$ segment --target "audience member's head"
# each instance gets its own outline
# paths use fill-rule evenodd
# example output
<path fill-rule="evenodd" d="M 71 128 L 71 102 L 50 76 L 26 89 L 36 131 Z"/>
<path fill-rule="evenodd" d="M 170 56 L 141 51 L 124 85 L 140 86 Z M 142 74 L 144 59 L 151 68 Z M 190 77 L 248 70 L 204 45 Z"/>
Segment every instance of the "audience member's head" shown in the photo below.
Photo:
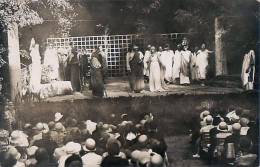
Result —
<path fill-rule="evenodd" d="M 164 161 L 161 155 L 157 154 L 156 154 L 152 156 L 151 157 L 151 161 L 150 159 L 151 167 L 163 167 L 164 163 Z"/>
<path fill-rule="evenodd" d="M 239 145 L 238 143 L 239 149 L 240 151 L 244 152 L 248 152 L 252 151 L 250 150 L 252 146 L 252 142 L 249 138 L 245 137 L 243 137 L 239 139 Z"/>
<path fill-rule="evenodd" d="M 238 123 L 240 119 L 239 116 L 236 115 L 232 117 L 231 120 L 231 124 Z"/>
<path fill-rule="evenodd" d="M 7 152 L 5 152 L 2 159 L 0 161 L 2 166 L 5 167 L 12 167 L 17 163 L 17 159 L 14 157 L 13 156 L 13 155 Z"/>
<path fill-rule="evenodd" d="M 234 133 L 238 133 L 236 134 L 240 133 L 241 127 L 242 126 L 238 123 L 234 123 L 232 126 L 232 132 Z"/>
<path fill-rule="evenodd" d="M 208 125 L 212 125 L 213 121 L 213 119 L 211 115 L 207 115 L 209 116 L 206 116 L 206 124 Z"/>
<path fill-rule="evenodd" d="M 241 127 L 247 127 L 247 126 L 249 122 L 250 121 L 246 118 L 241 118 L 239 122 L 241 125 Z"/>
<path fill-rule="evenodd" d="M 96 144 L 95 140 L 92 139 L 92 138 L 88 138 L 90 139 L 87 139 L 84 146 L 83 145 L 83 150 L 86 151 L 94 151 L 96 148 Z"/>
<path fill-rule="evenodd" d="M 147 145 L 149 141 L 147 136 L 145 135 L 141 135 L 140 137 L 139 135 L 138 142 L 140 147 L 145 148 Z"/>
<path fill-rule="evenodd" d="M 107 143 L 107 151 L 109 155 L 114 156 L 119 155 L 120 151 L 120 147 L 119 147 L 118 143 L 114 142 L 110 143 Z"/>
<path fill-rule="evenodd" d="M 35 153 L 35 159 L 36 159 L 38 163 L 45 162 L 49 162 L 49 156 L 47 150 L 44 148 L 38 148 Z"/>
<path fill-rule="evenodd" d="M 62 132 L 64 129 L 63 125 L 61 124 L 63 123 L 59 123 L 59 122 L 55 124 L 55 130 L 58 132 Z"/>
<path fill-rule="evenodd" d="M 55 128 L 55 122 L 52 121 L 48 123 L 49 128 L 50 130 L 54 130 Z"/>
<path fill-rule="evenodd" d="M 65 163 L 65 167 L 82 167 L 83 165 L 83 163 L 81 157 L 78 155 L 74 154 L 72 155 L 66 159 Z"/>

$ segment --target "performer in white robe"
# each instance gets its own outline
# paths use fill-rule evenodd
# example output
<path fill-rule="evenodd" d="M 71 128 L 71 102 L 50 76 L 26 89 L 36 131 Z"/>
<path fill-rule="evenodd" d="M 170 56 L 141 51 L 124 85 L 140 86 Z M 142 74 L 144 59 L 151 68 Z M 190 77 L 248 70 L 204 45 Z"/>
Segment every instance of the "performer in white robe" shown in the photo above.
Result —
<path fill-rule="evenodd" d="M 246 54 L 245 55 L 243 61 L 242 67 L 242 71 L 241 75 L 242 85 L 245 91 L 246 90 L 252 90 L 254 89 L 253 85 L 254 83 L 255 67 L 255 52 L 252 50 L 251 50 Z"/>
<path fill-rule="evenodd" d="M 51 42 L 45 52 L 44 57 L 44 66 L 49 66 L 51 68 L 51 72 L 49 74 L 50 79 L 52 80 L 56 80 L 58 77 L 59 62 L 58 57 L 57 51 L 54 47 L 53 49 L 53 45 Z"/>
<path fill-rule="evenodd" d="M 41 76 L 41 57 L 39 51 L 39 45 L 35 43 L 34 37 L 33 39 L 32 37 L 30 48 L 30 54 L 32 61 L 31 72 L 30 85 L 32 92 L 38 92 L 40 88 Z"/>
<path fill-rule="evenodd" d="M 209 53 L 211 53 L 214 51 L 210 51 L 206 49 L 205 44 L 202 44 L 201 48 L 202 49 L 198 51 L 198 53 L 196 61 L 196 65 L 198 68 L 199 74 L 198 78 L 200 79 L 202 83 L 201 85 L 204 86 L 204 82 L 206 78 L 207 72 L 208 61 L 208 57 Z"/>
<path fill-rule="evenodd" d="M 198 79 L 198 69 L 196 65 L 196 61 L 197 57 L 198 47 L 195 47 L 195 49 L 191 56 L 190 68 L 191 74 L 191 80 L 193 81 L 197 81 Z"/>
<path fill-rule="evenodd" d="M 180 84 L 183 85 L 183 84 L 185 85 L 190 84 L 190 78 L 189 80 L 190 73 L 190 69 L 189 67 L 190 65 L 191 51 L 188 50 L 188 46 L 184 46 L 184 51 L 181 51 L 181 63 L 180 78 Z"/>
<path fill-rule="evenodd" d="M 151 45 L 149 45 L 148 44 L 147 49 L 145 52 L 144 59 L 143 58 L 144 66 L 144 76 L 149 77 L 149 73 L 148 64 L 147 62 L 151 53 L 150 49 L 151 51 Z"/>
<path fill-rule="evenodd" d="M 162 65 L 159 54 L 156 51 L 154 46 L 152 46 L 151 49 L 151 53 L 150 57 L 148 61 L 149 75 L 149 87 L 151 92 L 158 91 L 163 91 L 162 85 L 161 82 L 161 67 Z"/>
<path fill-rule="evenodd" d="M 180 77 L 181 58 L 181 46 L 179 43 L 177 46 L 177 49 L 174 54 L 173 63 L 172 74 L 172 78 L 173 82 L 177 82 L 178 83 L 177 79 L 178 81 Z"/>
<path fill-rule="evenodd" d="M 173 81 L 172 78 L 172 72 L 173 72 L 172 68 L 173 68 L 172 66 L 173 62 L 174 54 L 172 50 L 171 51 L 168 45 L 165 47 L 165 51 L 162 52 L 161 57 L 162 64 L 164 65 L 166 69 L 165 68 L 164 78 L 167 84 L 168 83 Z"/>

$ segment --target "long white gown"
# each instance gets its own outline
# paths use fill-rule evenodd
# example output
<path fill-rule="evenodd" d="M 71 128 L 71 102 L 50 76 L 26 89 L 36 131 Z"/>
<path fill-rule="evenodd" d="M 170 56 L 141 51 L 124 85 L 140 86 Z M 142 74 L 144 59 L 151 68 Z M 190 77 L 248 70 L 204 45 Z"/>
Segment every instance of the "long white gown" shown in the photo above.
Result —
<path fill-rule="evenodd" d="M 164 79 L 165 79 L 170 82 L 174 81 L 172 79 L 173 69 L 172 65 L 173 63 L 174 54 L 172 50 L 167 50 L 169 51 L 163 51 L 161 55 L 161 59 L 162 63 L 166 68 L 165 70 Z"/>
<path fill-rule="evenodd" d="M 254 89 L 253 82 L 254 84 L 255 67 L 255 54 L 253 50 L 250 50 L 249 53 L 245 54 L 243 61 L 242 68 L 241 76 L 242 84 L 242 85 L 245 89 L 246 90 L 252 90 Z M 252 67 L 250 72 L 247 72 L 247 69 L 250 67 Z M 251 73 L 251 77 L 250 75 Z"/>
<path fill-rule="evenodd" d="M 58 57 L 57 50 L 53 48 L 54 49 L 51 49 L 47 48 L 44 55 L 44 64 L 45 66 L 49 66 L 53 69 L 52 70 L 49 74 L 50 79 L 52 79 L 53 80 L 58 78 L 58 74 L 59 62 Z"/>
<path fill-rule="evenodd" d="M 158 91 L 162 91 L 163 89 L 162 90 L 161 79 L 161 74 L 159 61 L 159 57 L 158 53 L 156 53 L 150 56 L 149 64 L 150 62 L 149 69 L 149 87 L 151 92 Z"/>
<path fill-rule="evenodd" d="M 174 54 L 174 58 L 173 60 L 174 62 L 172 70 L 172 78 L 174 82 L 175 80 L 175 79 L 180 77 L 180 73 L 181 61 L 181 52 L 177 50 L 176 50 Z"/>
<path fill-rule="evenodd" d="M 33 92 L 37 92 L 38 91 L 40 87 L 41 77 L 41 59 L 39 51 L 39 45 L 37 44 L 34 45 L 36 46 L 32 47 L 30 54 L 32 61 L 31 73 L 30 86 Z"/>
<path fill-rule="evenodd" d="M 185 50 L 187 51 L 183 51 L 181 52 L 182 54 L 182 60 L 180 78 L 180 84 L 190 84 L 190 81 L 188 73 L 190 73 L 189 68 L 190 59 L 191 55 L 191 51 Z"/>
<path fill-rule="evenodd" d="M 144 60 L 143 58 L 144 68 L 144 74 L 145 76 L 149 76 L 149 74 L 148 63 L 147 63 L 150 57 L 151 53 L 148 49 L 146 52 L 145 50 Z"/>
<path fill-rule="evenodd" d="M 209 52 L 207 49 L 203 51 L 199 50 L 198 53 L 196 61 L 196 65 L 198 68 L 199 74 L 198 78 L 201 79 L 206 79 L 207 69 L 206 69 L 208 65 L 208 58 Z"/>

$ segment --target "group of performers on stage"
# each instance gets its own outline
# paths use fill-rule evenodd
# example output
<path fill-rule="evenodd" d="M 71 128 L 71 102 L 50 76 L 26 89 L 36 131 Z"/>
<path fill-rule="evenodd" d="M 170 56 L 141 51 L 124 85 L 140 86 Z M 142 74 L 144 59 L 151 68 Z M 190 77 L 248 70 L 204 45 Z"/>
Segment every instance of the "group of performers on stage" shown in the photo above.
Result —
<path fill-rule="evenodd" d="M 176 51 L 171 51 L 169 45 L 165 45 L 164 50 L 159 47 L 157 51 L 155 46 L 148 45 L 144 55 L 139 49 L 137 45 L 134 45 L 127 54 L 127 70 L 130 71 L 130 86 L 133 91 L 137 93 L 144 92 L 145 82 L 149 82 L 149 88 L 151 92 L 158 92 L 163 91 L 168 88 L 166 88 L 166 84 L 171 84 L 175 83 L 183 85 L 188 85 L 191 81 L 200 80 L 203 87 L 206 77 L 208 65 L 208 56 L 212 51 L 207 50 L 204 43 L 203 45 L 202 43 L 200 51 L 197 46 L 192 53 L 190 50 L 187 43 L 185 41 L 181 44 L 178 43 Z"/>

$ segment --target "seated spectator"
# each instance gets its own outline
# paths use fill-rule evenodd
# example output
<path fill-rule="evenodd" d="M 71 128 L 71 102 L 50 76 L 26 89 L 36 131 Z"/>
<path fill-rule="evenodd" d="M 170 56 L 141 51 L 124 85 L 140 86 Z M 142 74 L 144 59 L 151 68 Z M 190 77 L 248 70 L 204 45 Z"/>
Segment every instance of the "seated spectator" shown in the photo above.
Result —
<path fill-rule="evenodd" d="M 81 157 L 78 155 L 74 154 L 72 155 L 66 159 L 65 164 L 65 166 L 63 167 L 83 167 L 83 163 Z"/>
<path fill-rule="evenodd" d="M 128 160 L 125 159 L 118 156 L 120 152 L 120 149 L 118 143 L 114 142 L 110 143 L 107 146 L 108 155 L 103 159 L 101 166 L 103 167 L 107 167 L 122 166 L 127 166 L 129 165 Z"/>
<path fill-rule="evenodd" d="M 88 140 L 87 138 L 85 145 L 84 144 L 83 149 L 86 153 L 83 157 L 82 155 L 83 166 L 86 167 L 98 167 L 100 166 L 102 161 L 102 157 L 95 152 L 96 150 L 96 144 L 94 140 L 90 138 Z"/>
<path fill-rule="evenodd" d="M 38 162 L 37 161 L 35 157 L 35 152 L 37 151 L 38 147 L 37 146 L 33 146 L 28 148 L 27 147 L 27 152 L 28 158 L 25 162 L 26 167 L 27 166 L 34 165 Z"/>
<path fill-rule="evenodd" d="M 56 123 L 55 127 L 55 131 L 53 131 L 50 135 L 50 140 L 51 140 L 57 143 L 58 146 L 60 147 L 64 146 L 64 142 L 66 135 L 64 132 L 65 128 L 64 127 L 61 123 Z"/>
<path fill-rule="evenodd" d="M 248 166 L 246 167 L 253 166 L 255 162 L 256 163 L 257 156 L 256 154 L 252 154 L 251 152 L 252 144 L 251 140 L 246 137 L 242 137 L 239 141 L 238 148 L 239 146 L 239 151 L 235 160 L 234 164 L 237 166 Z"/>
<path fill-rule="evenodd" d="M 151 153 L 145 151 L 141 151 L 139 155 L 138 162 L 140 163 L 138 165 L 141 167 L 146 167 L 150 161 L 151 157 Z"/>
<path fill-rule="evenodd" d="M 15 130 L 17 131 L 13 131 L 11 134 L 10 140 L 9 141 L 12 146 L 18 146 L 25 147 L 29 146 L 29 143 L 27 137 L 29 137 L 22 132 L 23 131 L 19 131 Z"/>
<path fill-rule="evenodd" d="M 148 162 L 147 167 L 167 167 L 167 166 L 163 159 L 159 154 L 156 154 L 151 157 L 150 162 Z"/>
<path fill-rule="evenodd" d="M 34 135 L 32 140 L 30 144 L 31 145 L 33 145 L 34 142 L 38 140 L 41 140 L 42 139 L 42 135 L 44 128 L 43 123 L 39 123 L 41 122 L 37 123 L 36 127 L 34 128 L 35 130 L 36 135 Z"/>
<path fill-rule="evenodd" d="M 50 167 L 49 158 L 47 150 L 44 148 L 38 148 L 35 153 L 35 158 L 37 162 L 34 166 L 33 164 L 32 167 Z"/>
<path fill-rule="evenodd" d="M 118 140 L 112 137 L 111 137 L 107 140 L 106 145 L 106 150 L 110 149 L 109 148 L 109 145 L 113 143 L 116 143 L 119 147 L 120 149 L 122 145 L 121 144 Z M 124 159 L 126 159 L 126 157 L 125 153 L 124 153 L 120 151 L 118 155 L 120 157 Z M 104 152 L 106 153 L 103 153 L 102 158 L 104 159 L 108 154 L 109 156 L 108 152 Z"/>
<path fill-rule="evenodd" d="M 14 158 L 16 161 L 15 165 L 12 166 L 14 167 L 25 167 L 25 164 L 19 160 L 21 160 L 21 155 L 15 147 L 11 147 L 7 152 L 7 154 L 9 154 L 13 157 L 10 159 Z"/>
<path fill-rule="evenodd" d="M 240 133 L 241 136 L 246 136 L 247 134 L 247 132 L 249 129 L 248 125 L 249 121 L 247 118 L 241 118 L 240 121 L 241 128 Z"/>
<path fill-rule="evenodd" d="M 81 145 L 78 143 L 71 142 L 67 143 L 64 147 L 64 151 L 66 152 L 66 155 L 61 156 L 58 162 L 59 166 L 58 164 L 59 167 L 63 167 L 65 166 L 65 162 L 67 159 L 68 158 L 73 155 L 75 155 L 73 154 L 79 155 L 79 153 L 81 150 Z"/>
<path fill-rule="evenodd" d="M 140 155 L 141 151 L 137 150 L 136 150 L 132 152 L 131 155 L 131 159 L 129 161 L 130 166 L 137 167 L 138 163 L 139 163 L 138 160 L 138 159 Z"/>
<path fill-rule="evenodd" d="M 18 162 L 16 158 L 14 157 L 13 156 L 13 155 L 7 152 L 5 152 L 3 156 L 4 157 L 0 159 L 1 165 L 3 167 L 11 167 L 15 166 Z M 22 164 L 21 167 L 24 167 Z"/>

